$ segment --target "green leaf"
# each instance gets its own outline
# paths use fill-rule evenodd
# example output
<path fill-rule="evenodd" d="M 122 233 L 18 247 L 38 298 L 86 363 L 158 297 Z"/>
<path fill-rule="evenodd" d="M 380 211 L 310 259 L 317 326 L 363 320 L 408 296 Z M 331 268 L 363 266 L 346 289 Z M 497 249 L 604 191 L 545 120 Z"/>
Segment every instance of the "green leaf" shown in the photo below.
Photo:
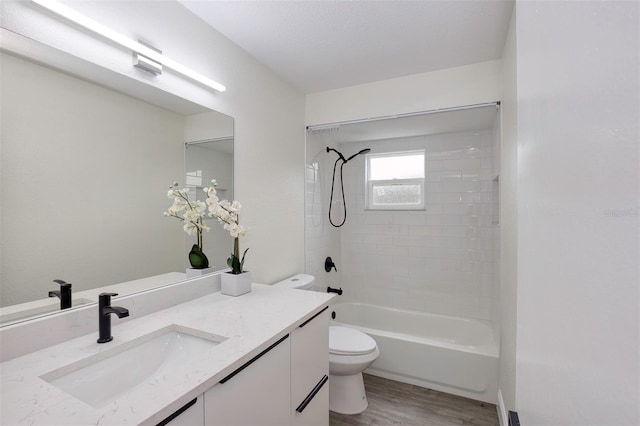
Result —
<path fill-rule="evenodd" d="M 244 270 L 244 263 L 246 254 L 249 249 L 248 247 L 243 253 L 241 262 L 240 263 L 240 272 L 241 274 Z"/>

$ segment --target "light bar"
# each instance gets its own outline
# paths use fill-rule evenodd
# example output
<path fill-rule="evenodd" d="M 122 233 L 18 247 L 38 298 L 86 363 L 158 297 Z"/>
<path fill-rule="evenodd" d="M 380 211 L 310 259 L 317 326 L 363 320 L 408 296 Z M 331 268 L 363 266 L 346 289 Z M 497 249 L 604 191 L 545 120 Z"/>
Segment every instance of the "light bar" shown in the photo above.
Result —
<path fill-rule="evenodd" d="M 54 0 L 31 0 L 35 3 L 58 15 L 71 21 L 80 26 L 114 42 L 122 46 L 148 58 L 193 80 L 223 93 L 226 89 L 225 86 L 198 73 L 134 40 L 130 39 L 107 27 L 85 16 Z"/>

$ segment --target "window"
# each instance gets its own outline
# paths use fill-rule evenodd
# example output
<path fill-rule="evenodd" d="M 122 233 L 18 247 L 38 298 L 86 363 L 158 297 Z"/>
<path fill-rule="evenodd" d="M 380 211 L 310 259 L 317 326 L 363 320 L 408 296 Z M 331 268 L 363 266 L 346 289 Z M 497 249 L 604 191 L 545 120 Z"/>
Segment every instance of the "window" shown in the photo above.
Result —
<path fill-rule="evenodd" d="M 402 152 L 379 154 L 368 154 L 366 158 L 366 202 L 368 210 L 424 210 L 424 190 L 425 160 L 424 151 L 408 151 Z"/>

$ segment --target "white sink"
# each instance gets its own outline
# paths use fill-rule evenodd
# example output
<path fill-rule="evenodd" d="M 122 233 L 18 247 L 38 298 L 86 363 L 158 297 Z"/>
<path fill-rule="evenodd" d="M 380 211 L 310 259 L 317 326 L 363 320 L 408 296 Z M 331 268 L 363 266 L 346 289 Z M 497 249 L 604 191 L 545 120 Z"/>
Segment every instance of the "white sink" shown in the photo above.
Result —
<path fill-rule="evenodd" d="M 161 385 L 163 380 L 184 365 L 206 356 L 209 350 L 227 339 L 224 337 L 176 325 L 171 325 L 115 347 L 45 374 L 40 378 L 96 408 L 101 408 L 126 393 L 146 384 Z"/>

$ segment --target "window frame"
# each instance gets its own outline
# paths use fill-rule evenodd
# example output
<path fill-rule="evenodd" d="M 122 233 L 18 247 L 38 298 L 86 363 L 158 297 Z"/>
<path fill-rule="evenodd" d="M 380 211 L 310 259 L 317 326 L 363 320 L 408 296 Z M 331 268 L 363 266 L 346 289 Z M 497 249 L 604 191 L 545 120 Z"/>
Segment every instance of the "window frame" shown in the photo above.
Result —
<path fill-rule="evenodd" d="M 372 158 L 409 156 L 419 154 L 423 155 L 423 176 L 426 175 L 426 154 L 424 149 L 414 150 L 366 154 L 365 159 L 365 211 L 425 211 L 425 177 L 419 178 L 395 179 L 373 180 L 370 177 L 371 167 L 370 162 Z M 374 204 L 373 199 L 373 190 L 376 185 L 420 185 L 420 202 L 415 204 Z"/>

